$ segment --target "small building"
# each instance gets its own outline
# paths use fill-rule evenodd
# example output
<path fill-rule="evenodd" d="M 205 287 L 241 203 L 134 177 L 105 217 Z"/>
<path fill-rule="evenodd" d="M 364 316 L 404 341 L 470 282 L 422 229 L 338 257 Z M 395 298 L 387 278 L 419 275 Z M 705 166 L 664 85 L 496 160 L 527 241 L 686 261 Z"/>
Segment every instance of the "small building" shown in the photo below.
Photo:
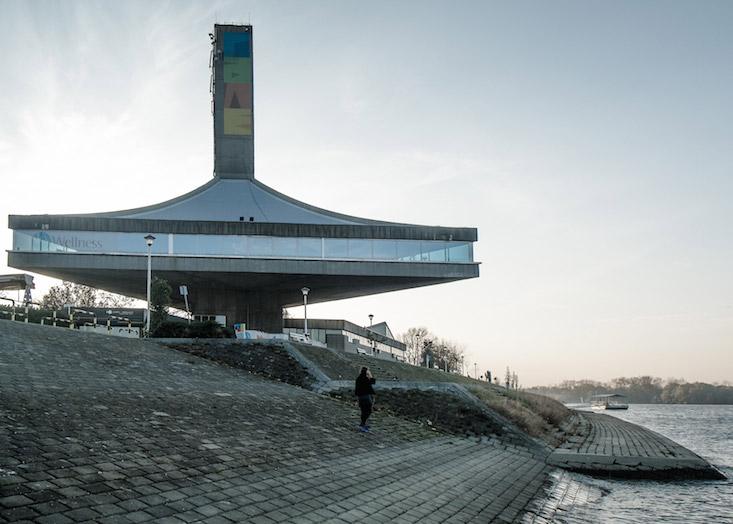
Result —
<path fill-rule="evenodd" d="M 405 361 L 407 345 L 395 339 L 387 324 L 383 322 L 369 327 L 362 327 L 345 320 L 308 319 L 308 331 L 311 340 L 325 344 L 330 348 L 356 354 L 363 354 L 386 360 Z M 285 318 L 283 332 L 287 334 L 304 334 L 304 319 Z"/>

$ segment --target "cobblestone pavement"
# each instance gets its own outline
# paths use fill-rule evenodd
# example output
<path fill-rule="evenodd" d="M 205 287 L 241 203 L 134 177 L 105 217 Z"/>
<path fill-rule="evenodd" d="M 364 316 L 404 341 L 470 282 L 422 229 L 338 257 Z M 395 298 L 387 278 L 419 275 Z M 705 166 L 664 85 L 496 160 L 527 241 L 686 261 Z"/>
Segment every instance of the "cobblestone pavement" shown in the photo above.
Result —
<path fill-rule="evenodd" d="M 605 414 L 585 412 L 576 412 L 580 423 L 579 436 L 572 438 L 550 454 L 548 463 L 570 470 L 594 474 L 609 474 L 632 477 L 695 477 L 717 479 L 725 478 L 723 474 L 693 452 L 665 437 L 648 429 Z"/>
<path fill-rule="evenodd" d="M 377 413 L 372 417 L 373 435 L 357 431 L 358 409 L 318 394 L 213 363 L 151 343 L 0 320 L 0 521 L 63 524 L 77 522 L 124 523 L 152 521 L 166 523 L 193 522 L 516 522 L 537 507 L 552 468 L 532 450 L 494 440 L 472 440 L 438 435 L 409 422 Z"/>

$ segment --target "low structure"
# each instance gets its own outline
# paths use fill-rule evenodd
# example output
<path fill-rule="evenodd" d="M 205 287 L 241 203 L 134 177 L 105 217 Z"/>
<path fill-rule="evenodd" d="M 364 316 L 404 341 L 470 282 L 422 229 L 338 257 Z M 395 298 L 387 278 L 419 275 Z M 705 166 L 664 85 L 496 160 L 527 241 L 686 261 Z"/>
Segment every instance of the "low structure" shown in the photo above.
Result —
<path fill-rule="evenodd" d="M 27 306 L 31 301 L 31 290 L 35 288 L 35 286 L 33 281 L 34 277 L 28 274 L 12 274 L 8 275 L 0 275 L 0 290 L 4 291 L 9 290 L 24 291 L 24 297 L 23 301 Z"/>
<path fill-rule="evenodd" d="M 363 327 L 344 320 L 308 319 L 308 335 L 311 340 L 325 344 L 329 348 L 356 354 L 362 354 L 388 360 L 405 361 L 407 345 L 395 339 L 387 324 L 383 322 L 369 327 Z M 295 334 L 302 335 L 304 331 L 304 319 L 290 319 L 284 319 L 284 326 L 283 331 L 288 334 Z"/>

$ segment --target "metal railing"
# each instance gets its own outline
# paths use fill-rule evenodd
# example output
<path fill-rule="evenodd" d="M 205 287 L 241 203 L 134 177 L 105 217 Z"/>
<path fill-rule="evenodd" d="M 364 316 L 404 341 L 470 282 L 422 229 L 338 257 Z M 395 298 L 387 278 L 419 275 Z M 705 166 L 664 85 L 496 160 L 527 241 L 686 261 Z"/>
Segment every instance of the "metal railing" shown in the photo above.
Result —
<path fill-rule="evenodd" d="M 111 334 L 116 326 L 112 326 L 112 321 L 116 320 L 126 324 L 120 328 L 121 332 L 127 329 L 127 336 L 131 338 L 137 337 L 138 334 L 132 326 L 133 322 L 130 318 L 111 315 L 105 318 L 104 323 L 100 323 L 99 320 L 94 312 L 78 308 L 69 308 L 69 318 L 60 317 L 57 310 L 48 315 L 40 317 L 40 325 L 44 325 L 52 327 L 61 327 L 73 329 L 78 329 L 81 327 L 92 327 L 94 331 L 97 331 L 97 327 L 105 327 L 108 334 Z M 29 302 L 22 306 L 17 306 L 14 299 L 6 297 L 0 297 L 0 300 L 5 300 L 11 303 L 10 308 L 0 308 L 0 317 L 5 316 L 12 321 L 21 321 L 26 323 L 30 323 L 30 311 L 34 309 L 41 309 L 41 304 Z M 82 323 L 74 320 L 75 313 L 78 319 L 79 314 L 85 315 L 93 317 L 91 321 L 85 321 Z"/>

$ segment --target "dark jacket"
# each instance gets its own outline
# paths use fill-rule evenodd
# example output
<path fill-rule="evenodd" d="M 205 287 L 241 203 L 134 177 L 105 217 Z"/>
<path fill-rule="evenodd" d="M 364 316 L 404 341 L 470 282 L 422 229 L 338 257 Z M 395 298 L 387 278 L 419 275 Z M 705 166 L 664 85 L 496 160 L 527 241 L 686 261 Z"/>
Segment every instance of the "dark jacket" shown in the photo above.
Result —
<path fill-rule="evenodd" d="M 355 395 L 359 397 L 374 394 L 374 391 L 371 384 L 375 384 L 376 380 L 375 378 L 369 378 L 365 375 L 360 374 L 357 378 L 355 384 Z"/>

